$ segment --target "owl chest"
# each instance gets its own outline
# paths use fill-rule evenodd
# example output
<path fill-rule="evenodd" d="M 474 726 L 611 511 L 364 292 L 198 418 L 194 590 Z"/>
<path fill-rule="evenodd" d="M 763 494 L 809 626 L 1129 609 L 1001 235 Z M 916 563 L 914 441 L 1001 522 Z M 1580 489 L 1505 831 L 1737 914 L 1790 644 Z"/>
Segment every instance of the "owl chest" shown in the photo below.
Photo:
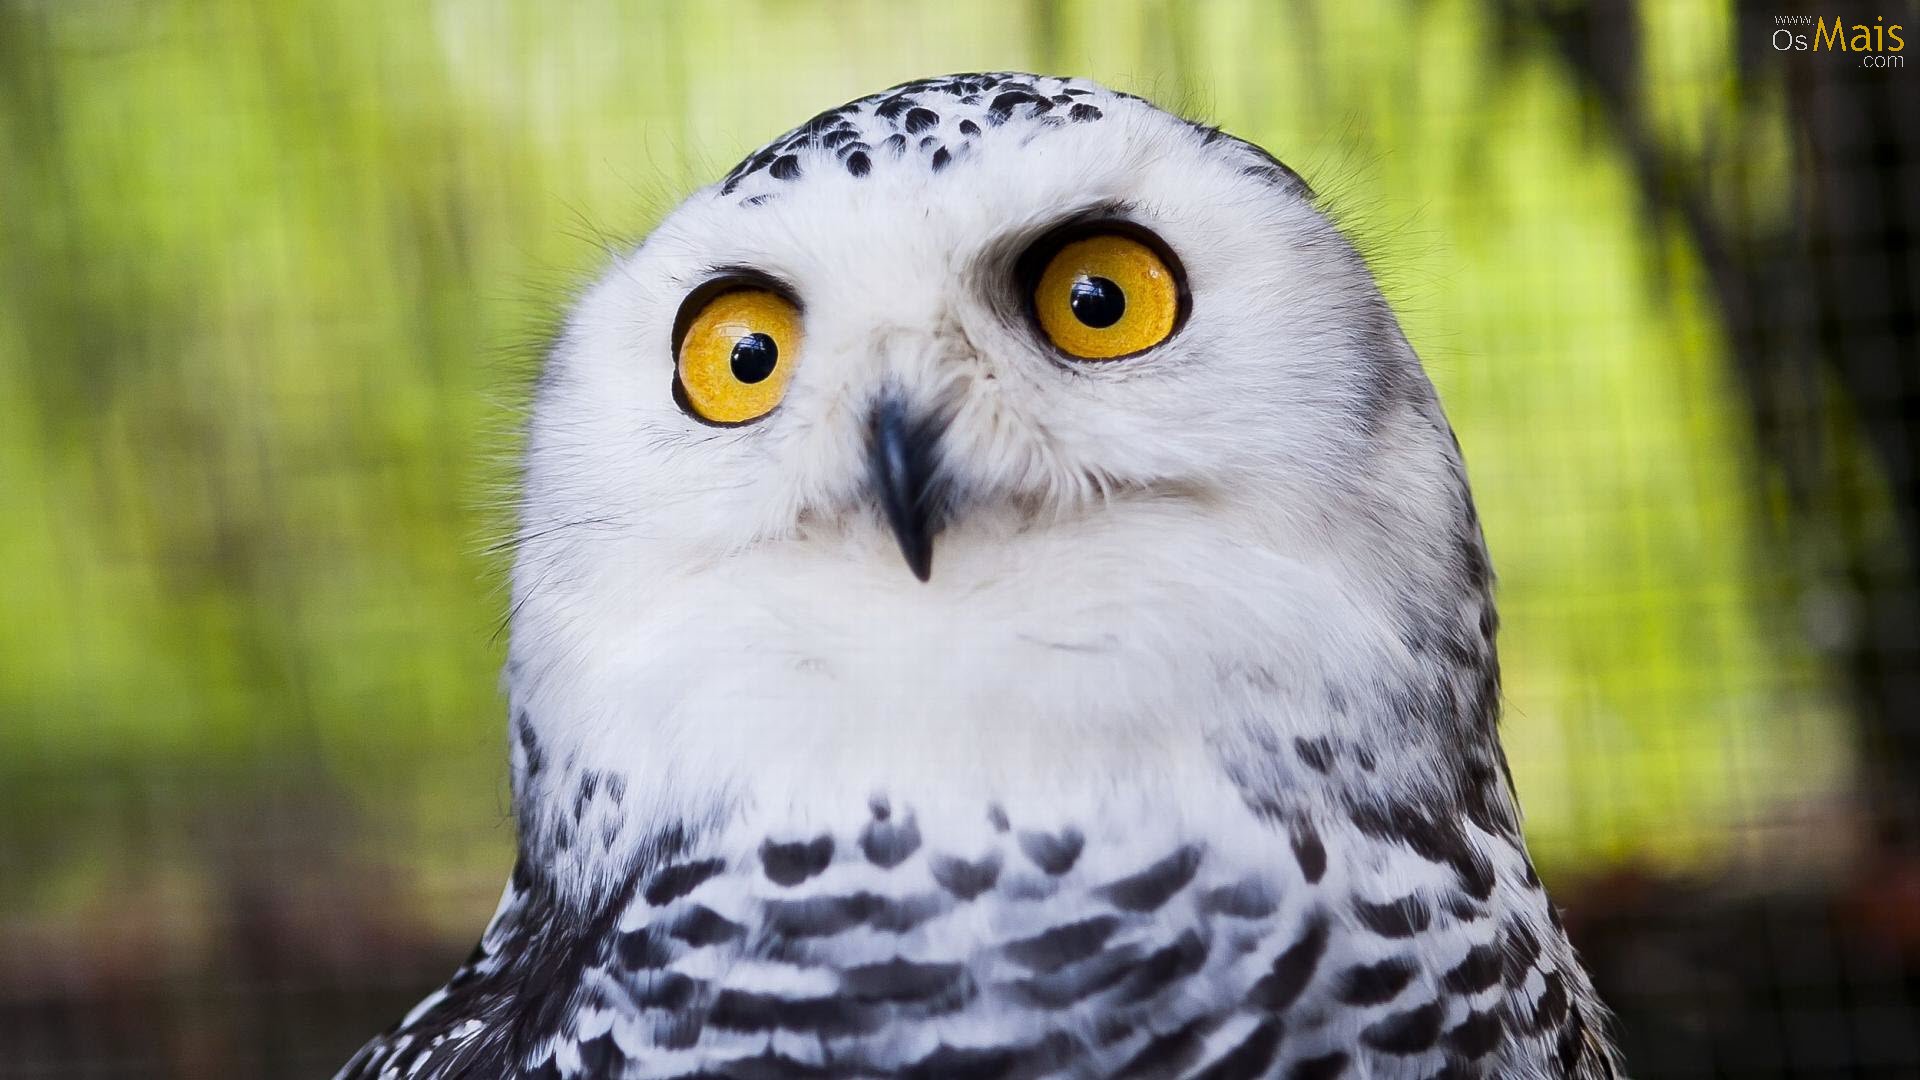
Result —
<path fill-rule="evenodd" d="M 1017 1055 L 1062 1066 L 1107 1057 L 1176 1013 L 1227 1018 L 1260 980 L 1259 947 L 1293 920 L 1273 882 L 1210 862 L 1205 846 L 1191 843 L 1139 854 L 1125 873 L 1101 868 L 1116 853 L 1092 850 L 1080 830 L 1006 832 L 1003 843 L 957 855 L 930 849 L 903 827 L 866 830 L 844 861 L 819 840 L 764 845 L 756 873 L 718 873 L 677 897 L 624 918 L 608 974 L 632 1006 L 623 1025 L 636 1051 L 705 1065 L 770 1053 L 802 1066 L 887 1075 L 921 1064 L 935 1075 L 981 1055 Z"/>
<path fill-rule="evenodd" d="M 997 831 L 996 842 L 954 854 L 922 839 L 910 821 L 881 821 L 853 836 L 764 843 L 748 858 L 684 860 L 656 872 L 621 916 L 596 968 L 583 973 L 573 1040 L 630 1063 L 625 1076 L 668 1076 L 757 1063 L 781 1075 L 945 1076 L 984 1067 L 983 1075 L 1174 1076 L 1234 1052 L 1279 1063 L 1339 1052 L 1363 1027 L 1409 1013 L 1418 1028 L 1402 1042 L 1408 1069 L 1435 1055 L 1452 1006 L 1429 993 L 1471 944 L 1431 933 L 1393 938 L 1350 930 L 1345 899 L 1332 895 L 1324 852 L 1299 856 L 1284 835 L 1266 836 L 1269 858 L 1256 861 L 1214 843 L 1091 839 L 1079 828 Z"/>

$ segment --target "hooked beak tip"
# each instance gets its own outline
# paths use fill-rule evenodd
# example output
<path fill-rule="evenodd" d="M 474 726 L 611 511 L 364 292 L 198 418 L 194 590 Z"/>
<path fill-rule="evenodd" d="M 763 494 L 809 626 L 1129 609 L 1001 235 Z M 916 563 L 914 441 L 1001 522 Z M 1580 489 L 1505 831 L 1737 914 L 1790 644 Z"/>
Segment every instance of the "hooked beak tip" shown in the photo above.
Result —
<path fill-rule="evenodd" d="M 930 581 L 931 571 L 931 545 L 929 544 L 916 551 L 905 551 L 906 558 L 911 571 L 920 582 L 925 583 Z"/>

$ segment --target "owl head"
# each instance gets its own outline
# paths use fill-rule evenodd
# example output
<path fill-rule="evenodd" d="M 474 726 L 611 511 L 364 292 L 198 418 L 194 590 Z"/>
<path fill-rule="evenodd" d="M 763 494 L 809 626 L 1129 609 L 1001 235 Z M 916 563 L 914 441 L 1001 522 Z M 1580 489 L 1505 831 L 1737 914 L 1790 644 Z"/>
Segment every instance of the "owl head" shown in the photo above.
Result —
<path fill-rule="evenodd" d="M 881 772 L 913 757 L 944 771 L 1100 738 L 1132 755 L 1333 728 L 1365 741 L 1477 741 L 1492 703 L 1487 566 L 1456 446 L 1421 367 L 1364 264 L 1296 173 L 1253 145 L 1080 79 L 966 73 L 906 84 L 814 116 L 690 197 L 599 278 L 572 310 L 539 386 L 529 434 L 509 681 L 517 711 L 555 742 L 657 774 L 656 788 L 732 775 L 731 758 L 755 756 L 754 783 L 828 745 Z M 985 715 L 1021 717 L 1020 734 L 983 732 Z"/>

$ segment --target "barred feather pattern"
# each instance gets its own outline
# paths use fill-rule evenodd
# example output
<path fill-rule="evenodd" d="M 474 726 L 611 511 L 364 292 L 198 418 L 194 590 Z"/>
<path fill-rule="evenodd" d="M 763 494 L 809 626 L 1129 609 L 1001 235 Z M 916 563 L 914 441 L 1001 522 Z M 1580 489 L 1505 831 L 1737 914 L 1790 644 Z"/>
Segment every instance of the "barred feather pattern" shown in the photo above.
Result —
<path fill-rule="evenodd" d="M 447 985 L 345 1067 L 344 1080 L 478 1076 L 651 1078 L 690 1077 L 1607 1077 L 1613 1072 L 1590 1015 L 1591 993 L 1522 849 L 1467 820 L 1434 822 L 1402 807 L 1357 814 L 1345 821 L 1269 821 L 1249 806 L 1241 845 L 1067 825 L 1027 828 L 989 807 L 967 850 L 937 850 L 912 813 L 876 800 L 858 833 L 771 840 L 736 861 L 673 830 L 650 848 L 654 856 L 591 912 L 566 912 L 549 887 L 522 865 L 477 951 Z M 1244 855 L 1264 848 L 1270 857 L 1250 866 Z"/>

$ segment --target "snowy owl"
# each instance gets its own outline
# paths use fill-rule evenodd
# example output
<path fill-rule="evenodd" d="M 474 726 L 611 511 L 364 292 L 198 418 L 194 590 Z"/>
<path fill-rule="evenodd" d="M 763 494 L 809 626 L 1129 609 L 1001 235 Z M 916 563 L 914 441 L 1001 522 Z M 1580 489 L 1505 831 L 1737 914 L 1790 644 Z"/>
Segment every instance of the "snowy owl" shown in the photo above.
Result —
<path fill-rule="evenodd" d="M 918 80 L 819 114 L 694 194 L 581 295 L 548 359 L 530 419 L 506 676 L 519 860 L 482 943 L 450 981 L 348 1063 L 341 1077 L 1166 1077 L 1381 1078 L 1614 1076 L 1603 1011 L 1530 862 L 1495 725 L 1499 694 L 1490 570 L 1458 447 L 1429 381 L 1367 269 L 1298 174 L 1255 145 L 1082 80 L 999 73 Z"/>

